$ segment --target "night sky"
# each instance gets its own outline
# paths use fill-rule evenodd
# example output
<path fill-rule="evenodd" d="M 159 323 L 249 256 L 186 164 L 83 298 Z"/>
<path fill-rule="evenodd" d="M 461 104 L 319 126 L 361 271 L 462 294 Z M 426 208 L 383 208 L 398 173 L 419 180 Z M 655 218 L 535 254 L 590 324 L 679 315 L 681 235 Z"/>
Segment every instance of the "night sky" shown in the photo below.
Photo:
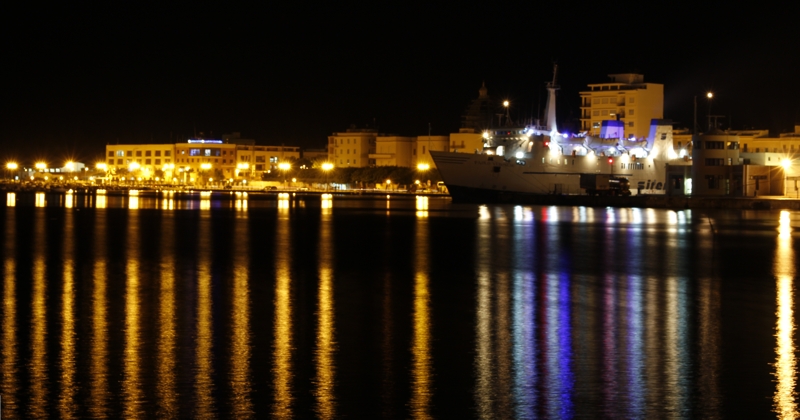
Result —
<path fill-rule="evenodd" d="M 4 83 L 0 130 L 0 159 L 94 162 L 108 143 L 176 142 L 202 132 L 209 138 L 235 131 L 262 144 L 283 144 L 322 149 L 329 134 L 352 125 L 377 127 L 383 132 L 413 136 L 427 133 L 429 123 L 435 136 L 457 131 L 460 116 L 485 80 L 490 96 L 512 101 L 512 117 L 523 118 L 544 111 L 545 84 L 552 76 L 552 62 L 558 61 L 560 90 L 558 112 L 559 122 L 579 116 L 579 92 L 589 83 L 607 82 L 607 73 L 642 72 L 646 81 L 665 84 L 665 116 L 691 128 L 693 96 L 715 91 L 712 113 L 726 116 L 723 127 L 771 129 L 772 135 L 791 130 L 800 117 L 800 36 L 796 24 L 796 10 L 763 10 L 758 1 L 746 6 L 676 8 L 676 2 L 661 10 L 644 2 L 630 9 L 620 4 L 601 10 L 582 10 L 578 7 L 498 4 L 438 6 L 404 4 L 362 6 L 297 4 L 235 9 L 229 6 L 155 7 L 115 4 L 103 8 L 68 5 L 55 9 L 39 4 L 14 5 L 5 3 L 2 33 Z M 702 96 L 698 97 L 700 121 L 707 111 L 707 103 Z"/>

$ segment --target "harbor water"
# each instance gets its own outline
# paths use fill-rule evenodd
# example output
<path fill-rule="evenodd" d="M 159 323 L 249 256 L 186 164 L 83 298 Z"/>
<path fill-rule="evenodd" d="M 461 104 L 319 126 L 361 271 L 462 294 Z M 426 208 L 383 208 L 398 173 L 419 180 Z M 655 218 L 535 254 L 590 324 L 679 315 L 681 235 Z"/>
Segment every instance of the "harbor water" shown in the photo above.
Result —
<path fill-rule="evenodd" d="M 454 204 L 446 197 L 217 193 L 153 193 L 138 195 L 8 193 L 0 198 L 0 271 L 0 394 L 3 419 L 61 417 L 110 418 L 636 418 L 760 418 L 797 416 L 797 242 L 800 212 L 767 210 L 683 210 L 566 206 Z"/>

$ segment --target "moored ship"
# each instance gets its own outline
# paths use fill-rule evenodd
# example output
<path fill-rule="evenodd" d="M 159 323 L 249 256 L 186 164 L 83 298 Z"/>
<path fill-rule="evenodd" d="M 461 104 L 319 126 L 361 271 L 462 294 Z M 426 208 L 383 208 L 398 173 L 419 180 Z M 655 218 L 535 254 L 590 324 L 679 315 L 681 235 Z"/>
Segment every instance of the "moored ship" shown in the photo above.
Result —
<path fill-rule="evenodd" d="M 609 175 L 611 179 L 627 179 L 631 194 L 664 194 L 667 162 L 677 159 L 672 146 L 672 122 L 659 119 L 652 119 L 648 137 L 644 138 L 624 138 L 616 121 L 606 121 L 600 136 L 591 136 L 584 132 L 573 135 L 558 133 L 555 116 L 555 92 L 557 88 L 554 75 L 553 81 L 547 84 L 548 96 L 546 111 L 547 125 L 527 124 L 493 128 L 483 131 L 483 148 L 473 153 L 462 153 L 431 151 L 431 155 L 452 197 L 458 201 L 511 201 L 526 195 L 572 195 L 588 193 L 581 186 L 581 176 Z"/>

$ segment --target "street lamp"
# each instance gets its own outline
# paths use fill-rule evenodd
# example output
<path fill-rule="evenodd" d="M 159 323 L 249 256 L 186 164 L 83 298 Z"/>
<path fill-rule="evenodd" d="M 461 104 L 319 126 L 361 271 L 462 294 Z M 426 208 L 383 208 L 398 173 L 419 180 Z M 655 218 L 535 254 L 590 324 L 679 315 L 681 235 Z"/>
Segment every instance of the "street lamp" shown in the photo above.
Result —
<path fill-rule="evenodd" d="M 278 165 L 279 171 L 280 169 L 283 173 L 284 179 L 284 187 L 286 190 L 286 172 L 291 169 L 291 164 L 287 162 L 282 162 Z"/>
<path fill-rule="evenodd" d="M 207 162 L 205 163 L 201 163 L 200 168 L 201 166 L 201 170 L 204 172 L 203 176 L 203 180 L 205 184 L 205 173 L 207 172 L 212 168 L 212 164 Z M 209 179 L 209 182 L 211 182 L 211 179 Z"/>
<path fill-rule="evenodd" d="M 13 178 L 10 174 L 18 169 L 18 164 L 15 162 L 9 162 L 6 164 L 6 168 L 9 174 L 9 177 L 13 179 Z"/>
<path fill-rule="evenodd" d="M 74 162 L 70 161 L 68 161 L 67 163 L 66 161 L 65 167 L 69 172 L 73 172 L 75 167 Z"/>
<path fill-rule="evenodd" d="M 788 195 L 787 193 L 787 189 L 786 184 L 788 184 L 788 171 L 792 166 L 792 160 L 788 158 L 784 158 L 781 162 L 781 166 L 783 167 L 784 173 L 785 182 L 784 191 L 784 195 Z"/>
<path fill-rule="evenodd" d="M 430 165 L 427 163 L 421 163 L 417 165 L 417 168 L 418 172 L 423 172 L 423 173 L 427 172 L 430 168 Z"/>
<path fill-rule="evenodd" d="M 322 168 L 325 173 L 326 179 L 325 177 L 326 183 L 326 192 L 328 189 L 328 173 L 332 170 L 334 166 L 331 162 L 326 162 L 322 164 Z"/>

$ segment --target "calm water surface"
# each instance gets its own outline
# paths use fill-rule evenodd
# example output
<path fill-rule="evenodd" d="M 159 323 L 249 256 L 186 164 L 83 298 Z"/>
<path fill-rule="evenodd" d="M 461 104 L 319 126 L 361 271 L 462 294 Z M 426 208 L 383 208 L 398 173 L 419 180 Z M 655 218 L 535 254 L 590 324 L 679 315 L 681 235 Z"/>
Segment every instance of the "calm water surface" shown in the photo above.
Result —
<path fill-rule="evenodd" d="M 52 417 L 171 418 L 199 417 L 276 418 L 650 418 L 659 417 L 738 418 L 797 417 L 796 251 L 800 212 L 722 211 L 455 205 L 445 198 L 199 194 L 108 196 L 8 193 L 0 205 L 2 276 L 0 318 L 0 388 L 3 419 Z"/>

